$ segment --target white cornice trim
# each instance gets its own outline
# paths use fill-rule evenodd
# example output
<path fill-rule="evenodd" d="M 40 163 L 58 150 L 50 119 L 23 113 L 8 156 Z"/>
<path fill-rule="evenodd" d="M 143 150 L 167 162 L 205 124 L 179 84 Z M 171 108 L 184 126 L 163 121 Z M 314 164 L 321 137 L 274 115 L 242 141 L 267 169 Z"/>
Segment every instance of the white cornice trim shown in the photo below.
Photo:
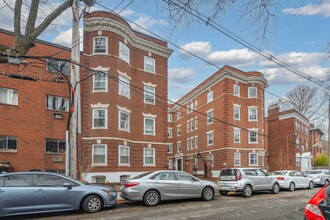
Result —
<path fill-rule="evenodd" d="M 210 131 L 206 132 L 207 134 L 212 133 L 214 133 L 214 130 L 208 130 Z"/>
<path fill-rule="evenodd" d="M 238 104 L 233 104 L 233 106 L 241 108 L 240 107 L 242 106 Z"/>
<path fill-rule="evenodd" d="M 295 112 L 291 112 L 293 113 L 290 113 L 282 115 L 279 116 L 279 120 L 281 120 L 291 118 L 295 118 L 299 120 L 305 124 L 305 125 L 309 126 L 310 124 L 310 122 L 299 114 L 300 113 Z"/>
<path fill-rule="evenodd" d="M 130 82 L 132 78 L 129 76 L 128 76 L 126 72 L 121 72 L 121 71 L 117 69 L 117 71 L 119 75 L 124 77 L 128 79 Z"/>
<path fill-rule="evenodd" d="M 132 140 L 123 138 L 113 137 L 82 137 L 82 140 L 111 140 L 126 141 L 132 143 L 146 144 L 161 145 L 167 145 L 171 143 L 163 142 L 152 142 L 144 141 Z"/>
<path fill-rule="evenodd" d="M 153 84 L 150 82 L 145 82 L 143 81 L 144 86 L 146 86 L 155 87 L 153 88 L 157 87 L 157 84 Z"/>
<path fill-rule="evenodd" d="M 259 129 L 260 128 L 256 128 L 252 127 L 254 128 L 248 128 L 249 131 L 258 131 Z"/>
<path fill-rule="evenodd" d="M 96 67 L 93 68 L 93 67 L 90 69 L 97 71 L 108 72 L 110 68 L 111 67 L 105 67 L 100 66 Z"/>
<path fill-rule="evenodd" d="M 215 109 L 213 108 L 206 111 L 208 113 L 213 111 Z"/>
<path fill-rule="evenodd" d="M 122 107 L 118 105 L 117 106 L 118 110 L 121 111 L 126 112 L 130 114 L 131 112 L 132 111 L 126 108 L 127 107 Z"/>
<path fill-rule="evenodd" d="M 91 106 L 91 108 L 108 108 L 109 106 L 109 104 L 104 104 L 99 103 L 95 104 L 90 104 Z"/>
<path fill-rule="evenodd" d="M 249 108 L 256 108 L 257 110 L 258 106 L 253 106 L 255 105 L 251 106 L 246 106 Z"/>
<path fill-rule="evenodd" d="M 150 113 L 145 114 L 147 113 L 142 113 L 144 117 L 156 118 L 157 116 L 158 115 L 154 115 Z"/>

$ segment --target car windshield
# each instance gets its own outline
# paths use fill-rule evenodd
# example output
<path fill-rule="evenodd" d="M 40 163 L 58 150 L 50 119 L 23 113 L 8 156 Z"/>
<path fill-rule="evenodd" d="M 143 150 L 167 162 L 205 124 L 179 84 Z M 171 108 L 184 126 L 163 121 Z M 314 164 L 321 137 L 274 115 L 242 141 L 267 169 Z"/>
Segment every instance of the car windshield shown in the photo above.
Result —
<path fill-rule="evenodd" d="M 268 174 L 270 175 L 284 175 L 288 172 L 284 171 L 274 171 L 270 173 Z"/>
<path fill-rule="evenodd" d="M 320 174 L 323 172 L 321 171 L 308 171 L 304 172 L 304 174 Z"/>
<path fill-rule="evenodd" d="M 133 179 L 139 179 L 144 177 L 152 173 L 153 172 L 145 172 L 147 173 L 143 173 L 132 178 Z"/>

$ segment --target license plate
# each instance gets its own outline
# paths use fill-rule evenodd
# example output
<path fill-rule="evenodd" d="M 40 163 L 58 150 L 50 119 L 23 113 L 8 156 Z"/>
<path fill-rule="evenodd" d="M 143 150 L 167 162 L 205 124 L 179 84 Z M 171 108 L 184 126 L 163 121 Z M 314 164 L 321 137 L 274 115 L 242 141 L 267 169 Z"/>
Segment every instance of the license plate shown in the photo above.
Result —
<path fill-rule="evenodd" d="M 225 189 L 223 190 L 227 189 L 230 189 L 230 186 L 226 185 L 222 185 L 221 184 L 220 189 Z"/>

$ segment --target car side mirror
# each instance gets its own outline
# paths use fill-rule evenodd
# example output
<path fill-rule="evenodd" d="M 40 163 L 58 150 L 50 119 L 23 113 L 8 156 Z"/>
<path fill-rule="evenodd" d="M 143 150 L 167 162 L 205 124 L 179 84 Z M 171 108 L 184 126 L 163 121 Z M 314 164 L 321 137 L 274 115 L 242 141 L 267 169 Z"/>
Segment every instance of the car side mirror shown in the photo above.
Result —
<path fill-rule="evenodd" d="M 73 184 L 67 182 L 63 184 L 63 186 L 69 188 L 67 189 L 71 189 L 73 186 Z"/>
<path fill-rule="evenodd" d="M 199 181 L 199 179 L 195 178 L 193 178 L 193 181 Z"/>

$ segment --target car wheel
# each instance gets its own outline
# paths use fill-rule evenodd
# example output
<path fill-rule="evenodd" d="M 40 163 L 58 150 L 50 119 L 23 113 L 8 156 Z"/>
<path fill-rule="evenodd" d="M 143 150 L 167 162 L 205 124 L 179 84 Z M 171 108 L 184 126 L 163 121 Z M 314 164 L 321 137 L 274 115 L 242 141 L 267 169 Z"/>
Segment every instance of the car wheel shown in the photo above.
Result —
<path fill-rule="evenodd" d="M 144 197 L 143 201 L 145 205 L 150 207 L 155 206 L 159 203 L 160 199 L 160 196 L 158 192 L 154 190 L 151 190 L 147 192 L 144 196 Z"/>
<path fill-rule="evenodd" d="M 293 192 L 295 189 L 295 185 L 292 181 L 289 186 L 289 191 Z"/>
<path fill-rule="evenodd" d="M 314 182 L 310 181 L 308 189 L 313 189 L 314 184 L 312 183 Z"/>
<path fill-rule="evenodd" d="M 326 179 L 324 183 L 324 185 L 328 185 L 329 181 L 329 180 Z"/>
<path fill-rule="evenodd" d="M 102 199 L 100 197 L 95 195 L 91 195 L 91 196 L 86 197 L 83 202 L 82 207 L 84 212 L 89 213 L 95 213 L 101 210 L 102 206 Z"/>
<path fill-rule="evenodd" d="M 241 193 L 242 196 L 245 197 L 250 197 L 252 194 L 252 187 L 250 185 L 246 185 Z"/>
<path fill-rule="evenodd" d="M 214 198 L 214 193 L 212 188 L 208 187 L 207 187 L 203 189 L 202 195 L 202 199 L 206 201 L 208 201 L 212 200 L 213 196 Z"/>
<path fill-rule="evenodd" d="M 226 191 L 219 191 L 221 195 L 227 195 L 229 193 Z"/>
<path fill-rule="evenodd" d="M 279 190 L 280 188 L 278 183 L 275 183 L 272 188 L 271 193 L 276 194 L 280 193 L 279 192 Z"/>

